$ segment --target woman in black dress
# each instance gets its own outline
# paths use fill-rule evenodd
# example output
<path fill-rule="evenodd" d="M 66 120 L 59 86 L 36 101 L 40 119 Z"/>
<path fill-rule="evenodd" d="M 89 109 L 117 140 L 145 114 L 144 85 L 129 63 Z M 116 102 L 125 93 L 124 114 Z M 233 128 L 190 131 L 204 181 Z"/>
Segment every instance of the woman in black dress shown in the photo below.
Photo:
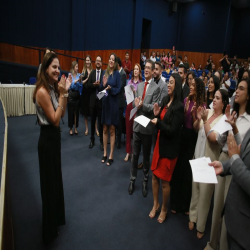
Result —
<path fill-rule="evenodd" d="M 58 79 L 60 72 L 59 68 L 60 66 L 58 58 L 55 53 L 47 53 L 44 57 L 42 62 L 40 74 L 39 74 L 33 96 L 33 100 L 36 106 L 38 121 L 40 126 L 40 135 L 38 145 L 38 150 L 40 174 L 40 181 L 42 201 L 42 212 L 43 240 L 45 244 L 50 243 L 58 234 L 58 226 L 65 224 L 65 218 L 64 199 L 62 178 L 61 165 L 61 150 L 60 119 L 64 116 L 67 102 L 68 90 L 72 81 L 71 75 L 67 80 L 63 74 L 59 83 L 58 84 Z"/>
<path fill-rule="evenodd" d="M 83 85 L 82 93 L 81 98 L 81 113 L 84 117 L 85 121 L 85 135 L 88 135 L 88 117 L 90 117 L 90 110 L 89 106 L 90 94 L 90 90 L 86 87 L 85 83 L 87 83 L 89 76 L 92 70 L 93 70 L 91 60 L 91 58 L 88 54 L 85 59 L 85 63 L 82 71 L 83 77 L 82 81 Z"/>

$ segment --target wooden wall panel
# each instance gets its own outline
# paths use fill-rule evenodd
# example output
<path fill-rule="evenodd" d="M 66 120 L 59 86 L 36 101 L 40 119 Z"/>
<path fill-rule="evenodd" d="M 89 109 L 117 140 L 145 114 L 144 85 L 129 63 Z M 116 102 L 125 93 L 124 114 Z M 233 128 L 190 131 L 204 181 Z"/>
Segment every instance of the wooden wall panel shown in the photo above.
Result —
<path fill-rule="evenodd" d="M 40 65 L 39 58 L 39 51 L 12 45 L 4 43 L 0 43 L 0 60 L 5 61 L 36 66 Z M 113 52 L 123 60 L 125 59 L 125 55 L 126 51 L 130 52 L 130 59 L 132 63 L 132 69 L 135 63 L 140 63 L 140 56 L 141 50 L 136 48 L 136 50 L 106 50 L 84 51 L 76 51 L 54 50 L 58 53 L 83 58 L 87 55 L 91 56 L 92 61 L 95 61 L 96 56 L 101 55 L 103 59 L 103 63 L 107 64 L 109 59 L 109 55 Z M 200 63 L 203 69 L 206 65 L 206 62 L 210 54 L 213 56 L 213 60 L 216 66 L 216 70 L 220 65 L 219 61 L 223 56 L 223 54 L 215 53 L 206 53 L 194 52 L 180 51 L 176 51 L 176 56 L 181 55 L 184 59 L 184 55 L 188 55 L 188 61 L 191 67 L 191 62 L 194 62 L 197 69 Z M 60 63 L 62 70 L 69 71 L 71 66 L 72 61 L 76 60 L 76 59 L 58 55 Z M 159 51 L 161 54 L 164 50 L 165 53 L 172 52 L 172 48 L 166 48 L 164 49 L 151 49 L 145 50 L 147 53 L 147 58 L 150 56 L 152 51 Z M 79 60 L 79 72 L 81 72 L 84 64 L 84 60 Z M 42 59 L 45 52 L 41 52 L 41 57 Z M 106 69 L 107 65 L 103 65 L 102 69 Z M 239 59 L 239 61 L 243 61 L 243 59 Z M 44 48 L 39 48 L 41 49 L 44 51 Z M 93 65 L 94 68 L 94 62 Z"/>
<path fill-rule="evenodd" d="M 5 61 L 35 66 L 39 66 L 40 62 L 39 61 L 39 51 L 25 48 L 18 46 L 11 45 L 3 43 L 0 43 L 0 60 Z M 85 51 L 72 51 L 58 50 L 54 49 L 56 53 L 77 57 L 85 59 L 86 55 L 90 55 L 93 62 L 93 68 L 94 66 L 94 62 L 98 54 L 102 57 L 104 64 L 108 62 L 110 54 L 114 52 L 118 56 L 123 60 L 125 59 L 125 53 L 128 51 L 130 54 L 130 59 L 132 63 L 132 68 L 135 63 L 140 63 L 140 50 L 107 50 Z M 62 70 L 69 71 L 71 66 L 72 61 L 76 60 L 76 58 L 72 58 L 61 55 L 58 55 L 59 60 L 60 64 Z M 83 70 L 84 61 L 79 59 L 78 61 L 79 67 L 79 72 Z M 41 52 L 41 59 L 43 58 L 44 52 Z M 102 69 L 106 69 L 106 65 L 103 65 Z M 41 49 L 44 51 L 44 48 L 39 48 Z"/>

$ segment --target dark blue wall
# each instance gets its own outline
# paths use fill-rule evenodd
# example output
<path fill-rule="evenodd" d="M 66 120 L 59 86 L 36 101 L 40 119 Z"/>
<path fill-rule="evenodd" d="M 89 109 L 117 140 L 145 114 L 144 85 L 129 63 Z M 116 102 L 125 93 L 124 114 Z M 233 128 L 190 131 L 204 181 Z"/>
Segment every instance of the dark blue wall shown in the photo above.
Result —
<path fill-rule="evenodd" d="M 150 44 L 154 48 L 172 47 L 176 42 L 177 36 L 178 14 L 169 16 L 169 4 L 164 0 L 150 1 L 152 0 L 128 0 L 124 1 L 110 0 L 101 1 L 97 0 L 86 1 L 78 0 L 71 1 L 67 0 L 55 0 L 33 1 L 29 0 L 21 1 L 15 0 L 7 1 L 1 1 L 0 8 L 1 19 L 6 21 L 0 24 L 1 33 L 0 40 L 21 45 L 43 47 L 49 46 L 57 49 L 78 51 L 87 50 L 133 49 L 139 49 L 141 45 L 142 25 L 142 19 L 145 18 L 152 20 L 152 31 Z"/>
<path fill-rule="evenodd" d="M 230 0 L 215 1 L 211 0 L 205 1 L 197 1 L 189 3 L 183 4 L 180 12 L 180 24 L 178 32 L 178 45 L 176 49 L 182 51 L 192 51 L 214 53 L 223 53 L 225 46 L 225 39 L 227 27 L 228 19 L 228 14 L 230 10 L 231 5 Z"/>
<path fill-rule="evenodd" d="M 236 9 L 232 8 L 231 12 L 232 18 L 229 20 L 234 20 L 232 21 L 231 34 L 231 43 L 229 39 L 229 41 L 230 55 L 232 56 L 237 54 L 239 59 L 240 58 L 245 58 L 250 57 L 250 47 L 249 43 L 250 39 L 250 8 L 244 9 Z"/>
<path fill-rule="evenodd" d="M 165 0 L 107 0 L 103 1 L 99 0 L 45 0 L 41 1 L 27 0 L 1 0 L 0 5 L 0 14 L 1 18 L 0 27 L 0 40 L 21 45 L 43 47 L 49 46 L 56 49 L 78 51 L 124 49 L 141 49 L 142 21 L 145 18 L 152 21 L 151 28 L 150 48 L 171 48 L 175 46 L 178 51 L 194 51 L 201 52 L 222 53 L 226 50 L 230 55 L 238 54 L 240 58 L 250 54 L 248 42 L 250 38 L 249 26 L 250 20 L 250 9 L 244 9 L 238 10 L 231 8 L 231 0 L 202 0 L 178 5 L 178 12 L 170 15 L 172 6 Z"/>

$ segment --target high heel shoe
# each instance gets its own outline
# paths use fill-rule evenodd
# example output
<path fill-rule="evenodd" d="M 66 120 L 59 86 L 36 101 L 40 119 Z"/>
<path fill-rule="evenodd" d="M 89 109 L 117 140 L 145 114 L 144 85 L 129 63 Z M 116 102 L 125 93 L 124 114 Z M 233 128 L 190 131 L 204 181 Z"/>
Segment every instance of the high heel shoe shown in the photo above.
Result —
<path fill-rule="evenodd" d="M 155 216 L 156 214 L 157 213 L 161 210 L 159 210 L 160 206 L 160 204 L 158 204 L 158 208 L 156 209 L 155 210 L 154 206 L 150 212 L 149 216 L 152 220 Z"/>
<path fill-rule="evenodd" d="M 85 131 L 85 136 L 89 135 L 88 134 L 88 131 Z"/>
<path fill-rule="evenodd" d="M 125 156 L 124 160 L 126 163 L 129 159 L 130 158 L 130 154 L 127 153 L 126 158 Z"/>
<path fill-rule="evenodd" d="M 107 156 L 103 156 L 102 159 L 102 161 L 100 162 L 105 163 L 107 159 Z"/>
<path fill-rule="evenodd" d="M 73 133 L 72 128 L 69 133 L 72 137 L 73 135 Z"/>
<path fill-rule="evenodd" d="M 98 131 L 96 129 L 96 134 L 99 138 L 100 135 Z"/>
<path fill-rule="evenodd" d="M 161 212 L 157 220 L 161 225 L 165 220 L 167 215 L 167 211 L 165 212 L 161 211 Z M 165 214 L 165 218 L 164 216 Z"/>

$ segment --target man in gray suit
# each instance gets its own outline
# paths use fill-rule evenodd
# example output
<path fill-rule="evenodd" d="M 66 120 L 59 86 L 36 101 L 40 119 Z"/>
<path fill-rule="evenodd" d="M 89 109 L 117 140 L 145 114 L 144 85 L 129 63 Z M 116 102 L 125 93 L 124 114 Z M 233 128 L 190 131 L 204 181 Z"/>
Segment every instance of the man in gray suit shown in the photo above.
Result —
<path fill-rule="evenodd" d="M 160 104 L 164 96 L 168 95 L 167 84 L 165 81 L 164 82 L 161 76 L 162 76 L 162 72 L 163 68 L 161 63 L 157 61 L 158 62 L 155 62 L 154 79 L 154 80 L 160 89 L 159 102 L 158 100 L 159 104 Z"/>
<path fill-rule="evenodd" d="M 116 140 L 116 145 L 119 150 L 121 146 L 121 137 L 123 128 L 124 120 L 123 115 L 124 107 L 126 106 L 125 93 L 124 87 L 126 86 L 126 73 L 122 67 L 122 63 L 120 58 L 118 57 L 117 56 L 118 70 L 120 74 L 120 78 L 121 88 L 119 93 L 118 94 L 119 112 L 119 122 L 117 127 Z"/>
<path fill-rule="evenodd" d="M 131 167 L 130 172 L 130 182 L 129 186 L 128 191 L 131 196 L 134 190 L 134 186 L 137 175 L 138 158 L 141 150 L 141 145 L 143 150 L 143 173 L 144 175 L 142 189 L 143 196 L 146 197 L 148 191 L 147 187 L 148 179 L 148 175 L 150 164 L 150 155 L 152 142 L 152 138 L 153 124 L 150 122 L 146 128 L 134 121 L 133 130 L 134 131 L 133 136 L 133 158 Z M 153 61 L 147 59 L 145 66 L 144 72 L 145 78 L 145 82 L 139 83 L 135 96 L 135 100 L 133 102 L 133 107 L 137 107 L 136 117 L 143 115 L 150 119 L 154 119 L 153 107 L 154 103 L 158 102 L 159 99 L 160 89 L 154 81 L 152 77 L 154 72 L 155 65 Z"/>
<path fill-rule="evenodd" d="M 160 105 L 163 98 L 164 97 L 167 95 L 168 95 L 167 88 L 167 83 L 164 81 L 163 80 L 161 76 L 162 76 L 162 72 L 163 68 L 161 63 L 157 61 L 158 62 L 155 62 L 154 79 L 154 80 L 160 89 L 160 93 L 158 103 Z M 153 129 L 152 141 L 153 149 L 154 147 L 156 142 L 158 130 L 155 126 Z"/>
<path fill-rule="evenodd" d="M 224 214 L 225 218 L 225 222 L 228 234 L 227 237 L 229 250 L 250 249 L 250 180 L 250 130 L 248 130 L 244 138 L 240 147 L 237 144 L 235 140 L 233 135 L 230 134 L 227 139 L 228 147 L 228 152 L 230 160 L 222 163 L 218 161 L 215 161 L 209 164 L 214 167 L 217 175 L 221 175 L 223 176 L 231 174 L 232 175 L 232 179 L 227 196 L 225 203 L 225 209 Z"/>

